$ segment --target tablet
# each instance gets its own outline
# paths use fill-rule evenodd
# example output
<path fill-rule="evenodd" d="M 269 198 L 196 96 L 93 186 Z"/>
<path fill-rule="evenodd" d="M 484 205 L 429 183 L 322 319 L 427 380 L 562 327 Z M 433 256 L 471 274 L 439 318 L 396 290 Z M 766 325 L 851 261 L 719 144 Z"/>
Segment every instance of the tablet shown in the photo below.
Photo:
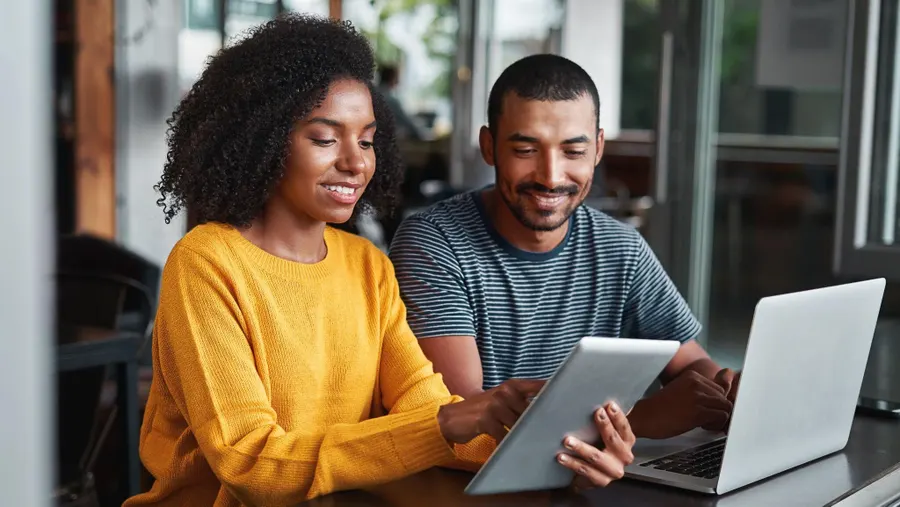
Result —
<path fill-rule="evenodd" d="M 678 341 L 583 337 L 533 400 L 465 490 L 466 495 L 479 495 L 554 489 L 569 486 L 575 474 L 558 463 L 556 457 L 559 452 L 569 452 L 561 445 L 564 437 L 571 435 L 594 445 L 600 440 L 593 419 L 594 412 L 608 401 L 614 401 L 627 413 L 642 396 L 676 353 L 680 345 Z"/>

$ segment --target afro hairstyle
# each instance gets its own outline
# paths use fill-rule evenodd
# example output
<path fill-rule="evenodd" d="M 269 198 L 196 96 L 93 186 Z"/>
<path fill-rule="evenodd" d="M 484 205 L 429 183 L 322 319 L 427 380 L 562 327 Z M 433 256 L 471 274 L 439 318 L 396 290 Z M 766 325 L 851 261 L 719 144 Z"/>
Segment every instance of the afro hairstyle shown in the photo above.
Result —
<path fill-rule="evenodd" d="M 388 104 L 373 85 L 375 63 L 372 49 L 365 37 L 348 22 L 308 15 L 286 14 L 248 31 L 244 38 L 213 56 L 202 74 L 174 111 L 168 122 L 168 153 L 161 180 L 155 188 L 161 196 L 156 203 L 163 209 L 167 223 L 186 207 L 197 223 L 218 222 L 245 228 L 260 212 L 283 175 L 291 133 L 295 125 L 323 101 L 332 82 L 343 79 L 356 80 L 369 86 L 378 127 L 374 139 L 376 170 L 347 226 L 352 226 L 359 211 L 373 211 L 382 217 L 391 216 L 398 202 L 404 172 L 394 136 L 394 120 Z"/>

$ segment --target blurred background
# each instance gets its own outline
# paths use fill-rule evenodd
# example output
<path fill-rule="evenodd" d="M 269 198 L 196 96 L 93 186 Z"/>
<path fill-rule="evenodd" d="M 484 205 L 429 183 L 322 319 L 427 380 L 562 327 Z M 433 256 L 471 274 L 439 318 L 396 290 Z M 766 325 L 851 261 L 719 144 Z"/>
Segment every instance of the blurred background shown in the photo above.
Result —
<path fill-rule="evenodd" d="M 897 198 L 900 169 L 900 11 L 897 0 L 173 0 L 38 0 L 9 3 L 1 17 L 0 149 L 4 179 L 10 183 L 0 223 L 8 233 L 0 257 L 4 292 L 0 312 L 7 331 L 0 346 L 2 403 L 22 418 L 0 418 L 2 488 L 23 495 L 9 505 L 60 504 L 119 505 L 126 494 L 146 487 L 136 455 L 137 430 L 149 383 L 149 344 L 160 271 L 172 246 L 192 226 L 189 215 L 166 225 L 154 190 L 166 156 L 166 119 L 202 71 L 209 56 L 240 38 L 245 30 L 289 10 L 348 19 L 370 39 L 378 59 L 378 84 L 392 97 L 407 171 L 402 214 L 396 217 L 371 217 L 354 228 L 386 250 L 401 218 L 455 193 L 492 183 L 494 171 L 482 162 L 477 147 L 478 128 L 485 123 L 487 92 L 504 67 L 525 55 L 548 52 L 566 55 L 587 69 L 599 88 L 607 147 L 588 203 L 631 224 L 644 234 L 705 327 L 701 340 L 720 364 L 740 368 L 754 308 L 760 297 L 871 277 L 888 277 L 889 284 L 863 390 L 865 395 L 900 401 L 900 388 L 891 372 L 900 362 L 900 252 Z"/>

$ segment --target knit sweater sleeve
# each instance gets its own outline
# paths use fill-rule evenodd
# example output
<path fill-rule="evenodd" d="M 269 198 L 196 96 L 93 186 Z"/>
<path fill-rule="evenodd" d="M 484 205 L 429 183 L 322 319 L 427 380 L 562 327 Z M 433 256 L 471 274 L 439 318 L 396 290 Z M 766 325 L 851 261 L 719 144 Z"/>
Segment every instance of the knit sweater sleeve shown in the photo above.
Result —
<path fill-rule="evenodd" d="M 386 340 L 381 377 L 391 409 L 388 415 L 355 423 L 287 431 L 280 425 L 255 366 L 254 357 L 226 266 L 185 247 L 176 247 L 165 268 L 155 332 L 163 380 L 216 477 L 241 502 L 254 505 L 290 505 L 338 490 L 356 488 L 393 480 L 454 459 L 452 449 L 440 433 L 436 417 L 441 404 L 449 401 L 448 394 L 408 345 Z"/>
<path fill-rule="evenodd" d="M 451 396 L 440 374 L 434 372 L 432 363 L 426 357 L 408 323 L 406 309 L 399 292 L 399 286 L 391 262 L 387 260 L 381 290 L 383 302 L 385 328 L 381 376 L 381 383 L 385 406 L 392 414 L 419 409 L 428 403 L 434 403 L 436 395 L 440 405 L 462 401 L 460 396 Z M 454 444 L 454 457 L 437 465 L 474 472 L 478 470 L 496 448 L 496 443 L 489 435 L 480 435 L 467 444 Z"/>

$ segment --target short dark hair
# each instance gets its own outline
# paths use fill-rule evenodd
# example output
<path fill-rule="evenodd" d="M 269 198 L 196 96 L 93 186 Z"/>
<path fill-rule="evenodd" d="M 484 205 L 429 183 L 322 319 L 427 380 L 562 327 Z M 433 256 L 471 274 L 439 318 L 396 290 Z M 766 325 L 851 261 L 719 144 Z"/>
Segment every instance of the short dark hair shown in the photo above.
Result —
<path fill-rule="evenodd" d="M 598 129 L 600 105 L 599 94 L 595 84 L 586 71 L 576 63 L 564 57 L 553 54 L 538 54 L 525 57 L 508 66 L 500 75 L 490 91 L 488 103 L 488 127 L 492 133 L 496 133 L 497 124 L 502 111 L 503 101 L 507 94 L 513 93 L 525 99 L 544 101 L 559 101 L 576 100 L 585 95 L 589 95 L 593 102 Z"/>
<path fill-rule="evenodd" d="M 342 79 L 354 80 L 367 85 L 371 93 L 377 128 L 373 141 L 376 158 L 376 170 L 355 211 L 373 208 L 383 216 L 391 215 L 398 201 L 403 169 L 394 134 L 394 120 L 389 106 L 372 84 L 375 67 L 374 55 L 367 39 L 347 22 L 306 15 L 286 14 L 250 30 L 246 37 L 214 56 L 200 77 L 177 107 L 168 123 L 168 156 L 157 188 L 167 223 L 184 207 L 194 213 L 199 223 L 212 221 L 245 227 L 261 212 L 271 193 L 283 176 L 291 133 L 295 125 L 323 101 L 331 84 Z"/>

